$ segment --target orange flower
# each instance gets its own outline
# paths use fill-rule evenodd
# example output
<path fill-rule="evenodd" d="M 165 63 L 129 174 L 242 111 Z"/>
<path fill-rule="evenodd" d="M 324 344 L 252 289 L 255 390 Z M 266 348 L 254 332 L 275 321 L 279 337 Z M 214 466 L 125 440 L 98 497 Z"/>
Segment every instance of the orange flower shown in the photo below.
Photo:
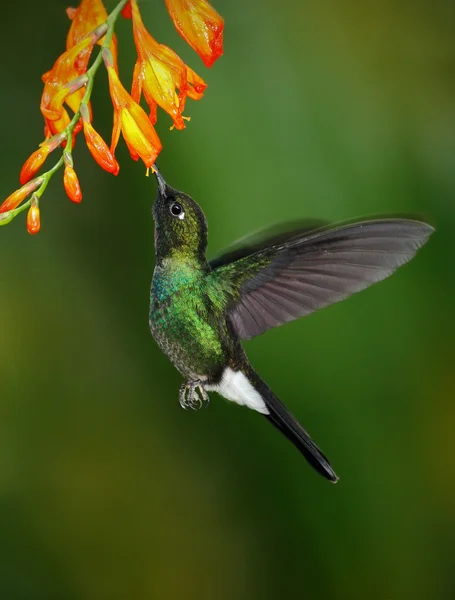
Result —
<path fill-rule="evenodd" d="M 37 234 L 40 230 L 40 211 L 37 200 L 32 202 L 27 215 L 26 223 L 27 229 L 30 234 Z"/>
<path fill-rule="evenodd" d="M 132 98 L 139 103 L 142 90 L 150 111 L 150 118 L 153 124 L 156 122 L 156 105 L 158 105 L 171 116 L 177 129 L 185 128 L 183 112 L 187 95 L 190 95 L 190 85 L 188 78 L 187 71 L 191 71 L 192 79 L 197 78 L 199 93 L 196 98 L 193 92 L 193 85 L 191 85 L 191 97 L 199 100 L 206 85 L 194 72 L 187 68 L 178 55 L 165 45 L 160 44 L 152 37 L 143 24 L 136 0 L 131 0 L 134 38 L 138 56 L 134 71 L 133 77 Z"/>
<path fill-rule="evenodd" d="M 80 75 L 81 64 L 77 62 L 81 54 L 85 51 L 85 69 L 95 42 L 89 37 L 82 40 L 59 57 L 51 70 L 42 77 L 45 85 L 41 100 L 40 108 L 46 122 L 46 135 L 53 135 L 62 131 L 66 128 L 70 121 L 68 114 L 63 105 L 65 101 L 73 112 L 77 112 L 85 91 L 82 87 L 75 91 L 66 86 Z"/>
<path fill-rule="evenodd" d="M 67 194 L 71 201 L 76 203 L 80 203 L 82 199 L 82 194 L 78 178 L 74 168 L 70 165 L 66 163 L 64 171 L 64 187 Z"/>
<path fill-rule="evenodd" d="M 143 109 L 133 99 L 125 89 L 121 83 L 113 66 L 106 60 L 109 82 L 110 93 L 114 108 L 114 121 L 111 146 L 111 153 L 114 154 L 119 138 L 121 131 L 133 159 L 136 160 L 140 157 L 147 167 L 152 167 L 162 147 L 161 143 L 154 128 Z"/>
<path fill-rule="evenodd" d="M 211 67 L 216 60 L 223 54 L 223 34 L 224 20 L 206 0 L 165 0 L 167 8 L 177 30 L 186 41 L 200 56 L 207 67 Z"/>
<path fill-rule="evenodd" d="M 83 119 L 83 123 L 84 133 L 88 149 L 97 163 L 105 170 L 115 175 L 119 174 L 119 166 L 115 158 L 106 143 L 93 127 L 90 122 Z"/>
<path fill-rule="evenodd" d="M 65 11 L 72 22 L 67 38 L 66 45 L 67 50 L 71 48 L 78 43 L 90 33 L 105 22 L 109 16 L 104 6 L 102 0 L 83 0 L 77 9 L 69 8 Z M 76 68 L 80 73 L 84 73 L 90 57 L 90 50 L 87 49 L 78 55 L 76 62 Z M 114 60 L 114 64 L 117 71 L 117 41 L 114 35 L 110 47 Z M 104 41 L 104 36 L 96 42 L 101 45 Z"/>

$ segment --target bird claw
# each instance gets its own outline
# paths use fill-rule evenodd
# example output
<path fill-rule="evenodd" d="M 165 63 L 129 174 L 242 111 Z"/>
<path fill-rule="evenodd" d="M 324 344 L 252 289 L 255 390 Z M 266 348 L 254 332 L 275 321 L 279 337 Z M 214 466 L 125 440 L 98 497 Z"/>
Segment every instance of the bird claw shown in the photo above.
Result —
<path fill-rule="evenodd" d="M 202 408 L 202 406 L 208 406 L 210 401 L 207 393 L 203 386 L 200 382 L 194 381 L 196 382 L 191 382 L 182 384 L 179 394 L 179 402 L 181 407 L 185 410 L 191 409 L 192 410 L 198 410 Z"/>

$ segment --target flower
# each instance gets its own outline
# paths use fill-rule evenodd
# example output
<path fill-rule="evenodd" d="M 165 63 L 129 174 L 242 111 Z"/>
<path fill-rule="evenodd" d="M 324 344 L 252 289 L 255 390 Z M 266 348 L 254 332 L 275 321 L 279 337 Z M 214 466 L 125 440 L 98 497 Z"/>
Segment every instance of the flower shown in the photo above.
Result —
<path fill-rule="evenodd" d="M 15 209 L 31 194 L 43 183 L 43 177 L 39 177 L 30 181 L 14 192 L 0 205 L 0 213 L 4 213 Z"/>
<path fill-rule="evenodd" d="M 107 68 L 109 80 L 109 87 L 114 109 L 114 122 L 110 152 L 114 154 L 119 138 L 121 131 L 129 150 L 132 158 L 136 160 L 140 157 L 147 167 L 152 167 L 156 159 L 162 148 L 162 145 L 154 128 L 143 109 L 133 99 L 122 85 L 112 64 L 106 59 Z"/>
<path fill-rule="evenodd" d="M 176 53 L 166 46 L 158 43 L 150 34 L 145 27 L 142 21 L 136 0 L 131 0 L 131 6 L 134 38 L 138 56 L 133 75 L 132 98 L 139 103 L 142 90 L 150 111 L 150 118 L 153 125 L 156 121 L 156 106 L 158 105 L 170 115 L 177 129 L 185 129 L 183 112 L 187 95 L 195 99 L 200 99 L 207 84 L 186 66 Z M 197 79 L 198 93 L 194 94 L 194 83 Z M 190 71 L 191 83 L 187 79 Z"/>
<path fill-rule="evenodd" d="M 96 162 L 106 171 L 115 175 L 119 174 L 119 165 L 106 143 L 103 139 L 93 127 L 90 122 L 83 119 L 83 126 L 86 143 L 89 150 Z"/>
<path fill-rule="evenodd" d="M 67 50 L 73 47 L 89 34 L 102 24 L 106 22 L 108 15 L 102 0 L 83 0 L 77 9 L 69 7 L 66 11 L 67 15 L 72 21 L 70 29 L 67 36 L 66 46 Z M 87 49 L 80 53 L 76 61 L 75 66 L 81 73 L 85 71 L 91 52 Z M 117 71 L 117 42 L 116 37 L 114 34 L 110 47 L 114 60 L 114 65 Z M 96 42 L 101 45 L 104 41 L 104 36 Z"/>
<path fill-rule="evenodd" d="M 211 67 L 216 60 L 223 54 L 223 34 L 224 20 L 210 4 L 205 0 L 165 0 L 166 5 L 170 15 L 178 32 L 186 41 L 200 56 L 207 67 Z"/>
<path fill-rule="evenodd" d="M 77 175 L 74 169 L 70 164 L 66 164 L 64 171 L 64 177 L 63 181 L 65 190 L 70 200 L 76 203 L 80 203 L 82 199 L 82 193 Z"/>
<path fill-rule="evenodd" d="M 67 14 L 71 22 L 66 39 L 66 51 L 59 56 L 50 70 L 41 77 L 44 84 L 40 105 L 45 124 L 45 139 L 23 164 L 20 174 L 21 187 L 9 195 L 0 205 L 0 226 L 8 223 L 19 214 L 28 210 L 26 223 L 29 233 L 34 234 L 40 230 L 40 200 L 51 178 L 63 167 L 64 188 L 71 201 L 80 203 L 83 195 L 73 164 L 73 150 L 77 134 L 83 129 L 87 146 L 95 161 L 105 170 L 115 175 L 119 173 L 119 166 L 114 153 L 122 133 L 131 156 L 135 160 L 141 158 L 147 169 L 152 168 L 163 146 L 154 128 L 158 105 L 172 117 L 173 128 L 184 129 L 187 118 L 183 114 L 187 99 L 201 100 L 207 86 L 203 79 L 182 61 L 175 52 L 152 37 L 144 25 L 139 9 L 138 0 L 118 0 L 108 16 L 102 0 L 79 0 L 77 8 L 67 8 Z M 223 19 L 211 6 L 207 0 L 165 0 L 169 12 L 179 33 L 200 55 L 206 65 L 210 67 L 223 52 Z M 109 146 L 92 125 L 91 98 L 95 77 L 104 60 L 108 76 L 110 94 L 114 110 L 111 142 Z M 137 52 L 131 94 L 127 92 L 118 77 L 117 60 L 117 39 L 113 33 L 120 14 L 132 20 L 134 40 Z M 38 175 L 50 153 L 61 146 L 61 153 L 52 166 Z M 101 49 L 89 68 L 92 52 L 98 43 Z M 149 107 L 149 117 L 140 105 L 142 94 Z"/>
<path fill-rule="evenodd" d="M 82 52 L 86 52 L 84 58 L 86 67 L 95 42 L 88 36 L 65 52 L 59 57 L 50 71 L 43 75 L 43 80 L 45 84 L 41 100 L 40 108 L 45 120 L 47 137 L 61 132 L 66 128 L 70 121 L 68 114 L 63 105 L 65 101 L 73 112 L 77 112 L 85 92 L 83 86 L 74 92 L 72 87 L 67 85 L 80 76 L 81 64 L 79 58 Z"/>

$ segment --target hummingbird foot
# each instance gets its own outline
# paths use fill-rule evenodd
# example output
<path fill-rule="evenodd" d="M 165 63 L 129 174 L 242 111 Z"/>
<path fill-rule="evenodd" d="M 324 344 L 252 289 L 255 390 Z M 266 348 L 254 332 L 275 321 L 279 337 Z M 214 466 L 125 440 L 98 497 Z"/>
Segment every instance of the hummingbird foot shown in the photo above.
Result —
<path fill-rule="evenodd" d="M 200 381 L 188 381 L 180 386 L 179 397 L 179 403 L 184 410 L 198 410 L 202 408 L 202 406 L 208 406 L 209 402 L 210 402 L 209 397 L 203 385 Z"/>

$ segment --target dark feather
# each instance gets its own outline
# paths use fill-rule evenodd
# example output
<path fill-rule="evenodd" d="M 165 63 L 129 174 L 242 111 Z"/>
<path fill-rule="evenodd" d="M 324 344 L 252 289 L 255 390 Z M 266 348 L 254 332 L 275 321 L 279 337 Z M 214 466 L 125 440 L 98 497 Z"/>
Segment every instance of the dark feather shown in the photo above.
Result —
<path fill-rule="evenodd" d="M 279 243 L 262 243 L 261 249 L 230 262 L 225 263 L 218 259 L 216 274 L 228 285 L 232 285 L 233 299 L 229 313 L 234 328 L 242 339 L 249 339 L 285 322 L 304 316 L 314 311 L 344 299 L 393 273 L 398 267 L 408 262 L 428 239 L 434 230 L 430 225 L 420 221 L 405 219 L 379 219 L 348 224 L 329 229 L 289 233 L 286 241 L 281 234 Z"/>
<path fill-rule="evenodd" d="M 331 466 L 327 458 L 321 451 L 313 441 L 309 435 L 287 408 L 271 390 L 263 380 L 248 366 L 247 370 L 248 378 L 263 399 L 269 411 L 265 416 L 287 439 L 291 441 L 315 470 L 331 482 L 335 483 L 338 481 L 338 477 Z"/>

